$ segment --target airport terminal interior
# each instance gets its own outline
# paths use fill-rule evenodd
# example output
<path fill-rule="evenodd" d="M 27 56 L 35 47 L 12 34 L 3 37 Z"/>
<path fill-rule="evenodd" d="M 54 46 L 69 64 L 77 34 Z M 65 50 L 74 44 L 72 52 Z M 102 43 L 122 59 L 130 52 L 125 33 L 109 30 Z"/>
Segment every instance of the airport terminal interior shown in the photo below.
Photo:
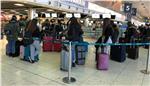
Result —
<path fill-rule="evenodd" d="M 1 16 L 0 41 L 0 77 L 0 85 L 3 86 L 150 86 L 150 0 L 1 0 L 1 10 L 0 18 Z M 39 47 L 40 49 L 38 55 L 33 57 L 40 59 L 37 61 L 32 61 L 32 50 L 31 45 L 35 42 L 34 38 L 32 44 L 25 46 L 25 41 L 23 45 L 19 44 L 19 55 L 15 56 L 11 54 L 7 54 L 9 41 L 8 37 L 11 33 L 9 29 L 8 34 L 5 29 L 7 25 L 14 18 L 14 14 L 17 21 L 20 21 L 20 17 L 26 19 L 29 23 L 27 27 L 19 26 L 24 29 L 31 25 L 34 19 L 38 20 L 37 21 L 37 25 L 40 31 L 46 31 L 46 28 L 42 26 L 45 21 L 49 20 L 50 24 L 56 21 L 62 25 L 63 31 L 56 35 L 56 40 L 46 42 L 46 38 L 54 37 L 51 35 L 47 35 L 48 32 L 45 32 L 41 39 L 43 40 L 39 42 Z M 82 42 L 70 41 L 70 40 L 66 42 L 68 36 L 65 31 L 69 31 L 71 24 L 69 25 L 68 21 L 71 21 L 71 19 L 76 19 L 79 23 L 83 32 L 82 37 Z M 100 43 L 96 40 L 103 39 L 104 31 L 106 31 L 104 27 L 105 23 L 104 19 L 110 19 L 110 22 L 115 22 L 113 23 L 118 29 L 118 38 L 116 42 L 109 37 L 107 42 L 102 41 Z M 130 37 L 134 40 L 126 42 L 126 38 L 127 28 L 130 28 L 128 23 L 132 24 L 136 31 L 136 36 Z M 27 46 L 30 46 L 30 56 L 28 56 L 29 60 L 23 60 L 26 56 L 26 52 Z M 21 33 L 18 36 L 17 40 L 25 40 L 25 35 Z M 75 50 L 76 61 L 74 65 L 73 58 L 73 49 Z M 56 41 L 57 45 L 53 44 L 52 50 L 45 50 Z M 96 51 L 96 45 L 102 46 Z M 119 47 L 112 47 L 118 44 Z M 79 51 L 77 45 L 81 47 Z M 18 46 L 16 41 L 15 48 Z M 76 35 L 75 38 L 79 37 L 81 36 Z M 146 31 L 142 34 L 143 29 Z M 63 36 L 59 35 L 64 32 Z M 85 58 L 79 59 L 80 56 Z M 100 44 L 104 42 L 104 46 Z M 67 49 L 65 52 L 65 49 L 67 45 Z M 73 35 L 75 31 L 70 35 Z M 55 49 L 53 49 L 57 47 L 56 52 Z M 59 43 L 61 46 L 58 47 Z M 82 49 L 86 47 L 86 49 Z M 56 26 L 52 27 L 55 28 Z"/>

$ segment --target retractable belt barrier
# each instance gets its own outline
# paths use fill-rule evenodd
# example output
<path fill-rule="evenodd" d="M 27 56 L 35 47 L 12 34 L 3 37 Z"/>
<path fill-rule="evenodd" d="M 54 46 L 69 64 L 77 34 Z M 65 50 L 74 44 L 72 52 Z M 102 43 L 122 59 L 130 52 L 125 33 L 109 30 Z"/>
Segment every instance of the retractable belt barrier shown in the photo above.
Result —
<path fill-rule="evenodd" d="M 76 81 L 77 80 L 73 77 L 71 77 L 71 64 L 72 60 L 71 56 L 72 56 L 71 46 L 74 45 L 92 45 L 107 46 L 121 46 L 119 45 L 126 46 L 141 46 L 144 45 L 142 46 L 147 45 L 149 46 L 148 51 L 147 59 L 146 64 L 146 69 L 145 70 L 141 70 L 142 73 L 146 74 L 150 74 L 150 71 L 148 71 L 149 67 L 149 62 L 150 58 L 149 60 L 150 56 L 150 43 L 91 43 L 93 42 L 90 43 L 86 42 L 88 43 L 84 43 L 70 42 L 62 42 L 62 44 L 68 44 L 69 46 L 69 51 L 70 55 L 69 60 L 69 67 L 68 76 L 63 78 L 63 82 L 66 83 L 70 84 L 71 83 Z"/>

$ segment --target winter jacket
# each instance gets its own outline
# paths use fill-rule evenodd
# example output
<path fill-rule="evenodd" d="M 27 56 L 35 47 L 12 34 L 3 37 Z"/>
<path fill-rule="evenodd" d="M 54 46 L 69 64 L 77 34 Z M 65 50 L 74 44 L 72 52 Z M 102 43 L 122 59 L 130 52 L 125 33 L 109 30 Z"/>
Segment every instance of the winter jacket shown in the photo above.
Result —
<path fill-rule="evenodd" d="M 19 23 L 17 21 L 13 20 L 11 21 L 7 24 L 6 25 L 4 28 L 5 33 L 7 38 L 7 40 L 17 40 L 18 38 L 20 27 L 19 28 Z"/>
<path fill-rule="evenodd" d="M 83 40 L 82 36 L 83 32 L 80 25 L 69 25 L 68 29 L 69 27 L 68 31 L 67 35 L 68 35 L 67 39 L 70 41 L 82 41 Z"/>
<path fill-rule="evenodd" d="M 104 42 L 105 44 L 110 36 L 111 38 L 111 40 L 114 32 L 114 31 L 111 26 L 107 26 L 104 32 L 103 36 L 105 36 Z"/>
<path fill-rule="evenodd" d="M 119 31 L 118 27 L 113 27 L 113 32 L 112 39 L 113 43 L 116 43 L 118 41 Z"/>

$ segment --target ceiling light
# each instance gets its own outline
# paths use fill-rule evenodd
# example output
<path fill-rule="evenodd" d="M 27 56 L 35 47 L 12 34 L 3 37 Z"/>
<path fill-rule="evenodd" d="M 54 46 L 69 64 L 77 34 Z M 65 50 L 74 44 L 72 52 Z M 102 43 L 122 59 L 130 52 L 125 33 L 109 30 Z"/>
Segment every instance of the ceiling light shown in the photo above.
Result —
<path fill-rule="evenodd" d="M 14 10 L 10 10 L 10 12 L 17 12 Z"/>
<path fill-rule="evenodd" d="M 15 12 L 16 14 L 20 14 L 20 12 Z"/>
<path fill-rule="evenodd" d="M 20 4 L 18 3 L 13 5 L 20 6 L 24 6 L 24 4 Z"/>
<path fill-rule="evenodd" d="M 23 11 L 27 11 L 29 10 L 25 10 Z"/>
<path fill-rule="evenodd" d="M 41 12 L 43 14 L 46 12 Z"/>
<path fill-rule="evenodd" d="M 46 10 L 48 11 L 52 11 L 54 10 L 48 9 Z"/>
<path fill-rule="evenodd" d="M 68 12 L 61 12 L 65 14 Z"/>

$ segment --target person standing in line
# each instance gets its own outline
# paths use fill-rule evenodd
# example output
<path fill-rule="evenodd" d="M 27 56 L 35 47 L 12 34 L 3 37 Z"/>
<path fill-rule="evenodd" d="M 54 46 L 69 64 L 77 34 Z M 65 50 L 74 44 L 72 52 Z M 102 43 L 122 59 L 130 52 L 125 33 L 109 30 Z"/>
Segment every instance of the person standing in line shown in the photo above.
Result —
<path fill-rule="evenodd" d="M 113 29 L 112 42 L 115 43 L 119 41 L 118 39 L 119 33 L 119 29 L 115 23 L 113 22 L 115 21 L 111 21 L 112 29 Z"/>
<path fill-rule="evenodd" d="M 38 56 L 40 52 L 40 41 L 41 35 L 39 27 L 37 25 L 37 21 L 38 23 L 37 19 L 32 19 L 34 20 L 30 21 L 27 27 L 27 30 L 25 31 L 28 31 L 32 33 L 33 42 L 30 46 L 30 51 L 31 55 L 30 53 L 31 57 L 31 63 L 33 63 L 39 60 L 38 57 Z"/>
<path fill-rule="evenodd" d="M 55 27 L 55 29 L 56 38 L 57 38 L 61 37 L 59 35 L 61 34 L 59 33 L 63 31 L 63 27 L 61 21 L 59 19 Z"/>
<path fill-rule="evenodd" d="M 69 23 L 68 27 L 68 31 L 67 36 L 68 36 L 67 39 L 68 40 L 72 42 L 79 42 L 83 41 L 83 40 L 82 36 L 83 32 L 81 28 L 81 26 L 78 22 L 78 21 L 75 17 L 71 17 L 73 18 L 70 18 L 69 22 L 68 25 Z M 76 59 L 75 56 L 76 58 L 75 51 L 75 45 L 72 45 L 72 52 L 73 50 L 72 55 L 73 56 L 72 59 L 73 57 L 72 62 L 72 66 L 75 67 L 75 63 Z"/>
<path fill-rule="evenodd" d="M 109 18 L 105 18 L 103 21 L 103 28 L 102 26 L 103 30 L 101 38 L 100 36 L 99 39 L 95 42 L 98 43 L 106 43 L 110 37 L 111 41 L 112 40 L 113 34 L 114 32 L 112 27 L 111 22 Z M 101 51 L 105 52 L 105 53 L 110 54 L 110 46 L 109 45 L 107 46 L 103 46 L 95 45 L 96 50 L 95 55 L 96 53 L 96 58 L 95 59 L 97 62 L 98 58 L 97 59 L 98 55 L 99 49 L 101 46 Z M 106 50 L 107 50 L 108 51 L 106 51 Z"/>
<path fill-rule="evenodd" d="M 42 22 L 42 29 L 43 37 L 45 35 L 49 36 L 50 34 L 50 23 L 48 19 L 47 18 L 43 24 Z"/>
<path fill-rule="evenodd" d="M 5 33 L 8 41 L 8 45 L 6 45 L 6 49 L 7 47 L 8 51 L 6 51 L 6 54 L 10 56 L 13 56 L 14 55 L 16 51 L 15 50 L 16 41 L 18 40 L 19 31 L 20 29 L 19 24 L 17 20 L 17 17 L 14 15 L 13 15 L 11 20 L 10 20 L 8 24 L 5 25 L 4 30 Z"/>
<path fill-rule="evenodd" d="M 20 18 L 18 22 L 19 22 L 20 29 L 19 32 L 19 37 L 23 37 L 24 32 L 26 25 L 26 21 L 23 17 L 23 15 L 20 15 Z"/>

